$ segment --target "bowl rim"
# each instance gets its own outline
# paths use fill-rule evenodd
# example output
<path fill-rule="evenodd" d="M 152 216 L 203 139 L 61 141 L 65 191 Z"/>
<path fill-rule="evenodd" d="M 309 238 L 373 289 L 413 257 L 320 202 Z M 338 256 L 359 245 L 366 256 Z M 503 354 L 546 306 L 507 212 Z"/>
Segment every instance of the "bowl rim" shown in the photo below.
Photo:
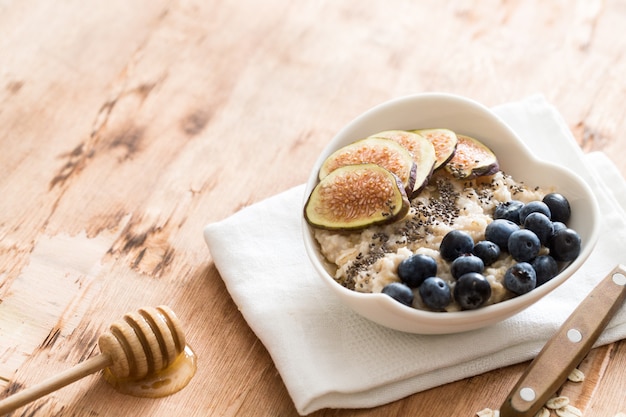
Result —
<path fill-rule="evenodd" d="M 591 196 L 589 219 L 592 224 L 590 236 L 586 238 L 583 249 L 577 258 L 555 277 L 543 285 L 525 294 L 497 303 L 471 310 L 439 312 L 418 309 L 404 305 L 381 293 L 361 293 L 347 288 L 336 282 L 324 266 L 319 251 L 319 246 L 313 235 L 313 229 L 302 216 L 301 220 L 306 252 L 317 273 L 328 286 L 344 301 L 376 303 L 406 319 L 414 321 L 415 325 L 405 326 L 400 323 L 391 326 L 376 320 L 368 315 L 366 311 L 358 311 L 351 302 L 347 302 L 357 312 L 369 319 L 385 326 L 413 333 L 452 333 L 479 328 L 510 317 L 532 305 L 562 284 L 578 270 L 590 255 L 597 241 L 599 234 L 599 211 L 598 204 L 589 184 L 571 170 L 565 167 L 537 157 L 511 127 L 488 108 L 474 100 L 456 94 L 427 92 L 412 94 L 390 99 L 363 112 L 338 131 L 322 151 L 314 164 L 306 184 L 302 208 L 306 204 L 309 194 L 318 181 L 317 174 L 322 163 L 342 143 L 346 142 L 346 136 L 365 121 L 388 109 L 411 104 L 416 101 L 447 100 L 485 114 L 515 141 L 524 158 L 574 180 L 581 188 L 586 196 Z M 431 321 L 435 321 L 437 328 L 430 326 Z"/>

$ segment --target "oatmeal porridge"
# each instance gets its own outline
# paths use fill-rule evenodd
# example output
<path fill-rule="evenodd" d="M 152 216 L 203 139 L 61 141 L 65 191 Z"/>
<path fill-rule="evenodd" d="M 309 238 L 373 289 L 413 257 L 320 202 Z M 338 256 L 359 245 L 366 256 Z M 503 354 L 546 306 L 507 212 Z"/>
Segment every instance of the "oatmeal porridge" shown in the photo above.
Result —
<path fill-rule="evenodd" d="M 409 212 L 405 218 L 389 225 L 369 227 L 361 231 L 343 232 L 315 229 L 314 235 L 325 258 L 336 267 L 335 279 L 345 287 L 361 292 L 380 292 L 388 283 L 400 281 L 397 271 L 400 262 L 414 254 L 423 254 L 431 256 L 437 261 L 438 275 L 453 287 L 456 282 L 450 273 L 450 264 L 441 258 L 439 249 L 442 239 L 450 230 L 459 229 L 468 232 L 475 242 L 484 241 L 486 226 L 493 221 L 493 212 L 499 203 L 515 200 L 526 202 L 541 200 L 548 191 L 527 188 L 502 172 L 486 177 L 481 177 L 471 180 L 460 180 L 445 171 L 437 170 L 427 185 L 417 197 L 412 200 Z M 484 269 L 484 274 L 490 284 L 492 291 L 488 304 L 496 303 L 513 296 L 503 285 L 504 273 L 514 261 L 509 254 L 503 254 L 496 262 Z M 415 296 L 414 307 L 422 308 L 420 296 Z M 453 303 L 446 310 L 458 310 L 459 306 Z"/>
<path fill-rule="evenodd" d="M 413 131 L 384 131 L 338 149 L 326 159 L 319 173 L 319 182 L 308 198 L 304 215 L 336 282 L 351 290 L 366 293 L 385 293 L 401 303 L 415 308 L 438 311 L 468 310 L 500 302 L 528 292 L 552 279 L 580 253 L 580 236 L 566 225 L 571 213 L 568 199 L 551 189 L 544 189 L 519 182 L 501 170 L 495 154 L 479 140 L 444 129 L 426 129 Z"/>

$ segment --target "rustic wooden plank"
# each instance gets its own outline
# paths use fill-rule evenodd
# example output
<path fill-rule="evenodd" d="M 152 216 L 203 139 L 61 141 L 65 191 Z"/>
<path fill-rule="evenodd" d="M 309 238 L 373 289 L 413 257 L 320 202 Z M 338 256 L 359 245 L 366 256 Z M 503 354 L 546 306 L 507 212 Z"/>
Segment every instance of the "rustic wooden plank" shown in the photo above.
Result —
<path fill-rule="evenodd" d="M 397 95 L 430 90 L 456 92 L 493 105 L 541 92 L 557 107 L 585 150 L 604 150 L 625 174 L 626 166 L 619 156 L 626 145 L 618 139 L 626 124 L 623 102 L 626 41 L 614 34 L 626 21 L 626 12 L 619 1 L 555 2 L 448 1 L 294 2 L 157 1 L 145 2 L 106 1 L 49 3 L 27 0 L 0 3 L 0 144 L 0 389 L 12 390 L 29 385 L 94 353 L 97 337 L 115 318 L 142 305 L 166 302 L 181 316 L 201 365 L 191 385 L 171 398 L 144 400 L 117 395 L 97 374 L 20 410 L 19 415 L 50 415 L 62 411 L 67 415 L 296 415 L 295 410 L 269 355 L 237 311 L 200 237 L 203 225 L 304 181 L 319 151 L 342 125 L 369 107 Z M 315 416 L 374 415 L 405 415 L 420 410 L 437 415 L 468 415 L 485 407 L 497 407 L 523 369 L 523 363 L 424 392 L 372 410 L 321 410 Z M 591 352 L 586 385 L 563 387 L 591 414 L 612 415 L 623 408 L 625 354 L 623 342 Z"/>
<path fill-rule="evenodd" d="M 0 355 L 3 380 L 8 381 L 28 356 L 48 351 L 52 341 L 61 340 L 72 331 L 90 303 L 99 264 L 113 242 L 108 231 L 92 239 L 85 236 L 84 230 L 47 231 L 46 228 L 65 192 L 55 183 L 56 171 L 69 169 L 62 159 L 75 157 L 77 147 L 71 141 L 90 136 L 92 119 L 97 113 L 102 94 L 144 40 L 145 30 L 136 30 L 162 13 L 132 16 L 125 22 L 123 2 L 83 5 L 79 3 L 52 7 L 31 2 L 15 2 L 1 15 L 3 32 L 2 55 L 7 66 L 2 69 L 7 88 L 2 89 L 2 159 L 3 175 L 0 184 L 2 195 L 2 241 L 0 253 L 9 254 L 11 259 L 3 258 L 3 278 L 0 291 L 4 319 L 19 326 L 3 326 L 2 348 L 10 351 L 9 355 Z M 81 212 L 89 186 L 72 203 L 70 214 Z M 106 43 L 105 34 L 117 32 L 121 39 L 108 38 L 109 46 L 100 50 Z M 129 29 L 125 32 L 119 29 L 125 26 Z M 66 156 L 62 150 L 69 146 Z M 109 25 L 96 23 L 115 22 Z"/>
<path fill-rule="evenodd" d="M 626 364 L 626 342 L 623 340 L 609 347 L 604 363 L 604 371 L 601 378 L 599 378 L 596 388 L 589 401 L 588 411 L 586 415 L 604 415 L 613 416 L 619 413 L 626 413 L 626 398 L 624 395 L 626 384 L 626 377 L 624 371 Z"/>
<path fill-rule="evenodd" d="M 590 351 L 578 368 L 585 376 L 583 382 L 573 382 L 569 381 L 565 382 L 557 394 L 570 398 L 571 403 L 585 413 L 589 412 L 590 404 L 596 391 L 600 385 L 605 383 L 604 378 L 611 352 L 615 345 L 608 345 Z"/>

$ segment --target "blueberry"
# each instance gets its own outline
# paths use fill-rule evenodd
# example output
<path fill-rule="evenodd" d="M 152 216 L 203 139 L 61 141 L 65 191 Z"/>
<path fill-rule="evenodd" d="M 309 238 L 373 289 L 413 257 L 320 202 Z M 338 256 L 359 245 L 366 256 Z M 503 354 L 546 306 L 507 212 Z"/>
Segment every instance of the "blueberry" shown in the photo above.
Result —
<path fill-rule="evenodd" d="M 494 219 L 504 219 L 512 221 L 515 223 L 519 223 L 519 213 L 521 209 L 524 205 L 521 201 L 515 200 L 510 200 L 497 205 L 494 212 Z"/>
<path fill-rule="evenodd" d="M 536 234 L 529 230 L 525 229 L 521 229 L 514 232 L 510 235 L 508 243 L 508 251 L 515 260 L 519 262 L 525 262 L 530 261 L 537 256 L 541 247 L 540 241 Z"/>
<path fill-rule="evenodd" d="M 496 219 L 486 226 L 485 233 L 485 239 L 495 243 L 500 247 L 501 251 L 507 251 L 508 240 L 511 233 L 520 229 L 519 225 L 509 220 L 503 219 Z"/>
<path fill-rule="evenodd" d="M 484 263 L 481 258 L 472 254 L 465 254 L 460 256 L 453 260 L 450 266 L 450 271 L 453 277 L 457 279 L 461 276 L 467 273 L 472 272 L 482 273 L 484 269 Z"/>
<path fill-rule="evenodd" d="M 552 233 L 546 245 L 545 243 L 545 246 L 549 248 L 550 245 L 552 240 L 557 232 L 561 230 L 566 229 L 567 227 L 564 223 L 556 221 L 552 223 Z"/>
<path fill-rule="evenodd" d="M 542 200 L 548 207 L 551 213 L 551 220 L 556 221 L 567 223 L 571 215 L 571 210 L 569 202 L 564 196 L 558 193 L 550 193 L 546 194 Z"/>
<path fill-rule="evenodd" d="M 555 233 L 551 239 L 549 247 L 551 256 L 557 261 L 572 261 L 579 255 L 581 248 L 581 239 L 577 232 L 569 228 L 565 228 Z"/>
<path fill-rule="evenodd" d="M 419 288 L 419 293 L 425 305 L 434 310 L 442 311 L 451 303 L 451 291 L 449 285 L 442 279 L 438 277 L 428 277 Z"/>
<path fill-rule="evenodd" d="M 463 310 L 470 310 L 478 308 L 485 304 L 491 295 L 491 287 L 487 279 L 481 274 L 475 272 L 471 272 L 461 276 L 457 281 L 453 291 L 454 297 Z"/>
<path fill-rule="evenodd" d="M 462 254 L 471 253 L 474 245 L 473 238 L 466 232 L 458 230 L 452 230 L 444 236 L 440 245 L 440 253 L 443 259 L 450 262 Z"/>
<path fill-rule="evenodd" d="M 484 265 L 488 266 L 492 264 L 497 260 L 500 255 L 501 251 L 499 246 L 493 242 L 487 240 L 483 240 L 476 243 L 472 252 L 475 255 L 482 259 Z"/>
<path fill-rule="evenodd" d="M 558 264 L 552 256 L 548 255 L 542 255 L 535 258 L 531 263 L 535 271 L 536 275 L 536 286 L 538 287 L 542 285 L 551 279 L 558 274 L 559 270 Z"/>
<path fill-rule="evenodd" d="M 525 219 L 529 214 L 534 212 L 538 212 L 542 213 L 551 219 L 551 213 L 549 208 L 545 202 L 539 201 L 533 201 L 528 203 L 521 209 L 519 213 L 520 217 L 519 220 L 519 224 L 524 224 Z"/>
<path fill-rule="evenodd" d="M 381 292 L 391 297 L 397 301 L 407 306 L 412 306 L 414 295 L 412 291 L 409 287 L 402 283 L 398 282 L 393 282 L 383 287 Z"/>
<path fill-rule="evenodd" d="M 539 239 L 542 245 L 547 246 L 549 241 L 551 238 L 554 231 L 554 227 L 553 223 L 545 214 L 538 212 L 534 212 L 529 214 L 526 218 L 524 222 L 524 228 L 529 230 L 535 233 Z"/>
<path fill-rule="evenodd" d="M 401 261 L 398 267 L 398 274 L 403 283 L 404 283 L 411 288 L 418 288 L 426 278 L 436 276 L 437 272 L 437 263 L 435 259 L 430 256 L 421 254 L 415 254 Z"/>
<path fill-rule="evenodd" d="M 553 221 L 553 235 L 560 230 L 567 228 L 566 224 L 562 222 L 557 221 Z"/>
<path fill-rule="evenodd" d="M 507 269 L 504 278 L 504 286 L 510 291 L 518 295 L 524 294 L 532 290 L 536 287 L 536 273 L 531 264 L 526 262 L 521 262 L 515 264 Z"/>

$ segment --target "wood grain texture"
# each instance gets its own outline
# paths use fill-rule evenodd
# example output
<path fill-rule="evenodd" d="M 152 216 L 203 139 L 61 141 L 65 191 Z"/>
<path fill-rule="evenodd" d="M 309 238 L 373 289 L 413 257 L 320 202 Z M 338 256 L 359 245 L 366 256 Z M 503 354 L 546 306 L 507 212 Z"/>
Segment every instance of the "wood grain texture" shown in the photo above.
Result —
<path fill-rule="evenodd" d="M 584 151 L 604 150 L 624 174 L 626 110 L 622 100 L 626 91 L 626 38 L 616 35 L 626 23 L 626 9 L 620 0 L 567 1 L 435 0 L 314 1 L 122 0 L 65 1 L 8 0 L 0 1 L 0 390 L 5 396 L 95 354 L 97 337 L 115 319 L 144 305 L 168 304 L 178 314 L 199 357 L 199 372 L 185 391 L 156 401 L 118 395 L 97 374 L 16 411 L 15 416 L 82 415 L 221 416 L 250 415 L 295 416 L 296 412 L 267 351 L 245 323 L 212 262 L 201 235 L 204 224 L 224 218 L 243 207 L 304 182 L 318 153 L 338 129 L 364 110 L 389 98 L 414 92 L 443 91 L 469 96 L 490 106 L 541 93 L 557 107 Z M 321 410 L 313 416 L 471 415 L 484 407 L 497 408 L 525 367 L 523 363 L 436 388 L 381 407 L 362 410 Z M 582 365 L 588 378 L 581 384 L 562 388 L 587 415 L 613 415 L 626 409 L 626 345 L 624 341 L 594 350 Z"/>

